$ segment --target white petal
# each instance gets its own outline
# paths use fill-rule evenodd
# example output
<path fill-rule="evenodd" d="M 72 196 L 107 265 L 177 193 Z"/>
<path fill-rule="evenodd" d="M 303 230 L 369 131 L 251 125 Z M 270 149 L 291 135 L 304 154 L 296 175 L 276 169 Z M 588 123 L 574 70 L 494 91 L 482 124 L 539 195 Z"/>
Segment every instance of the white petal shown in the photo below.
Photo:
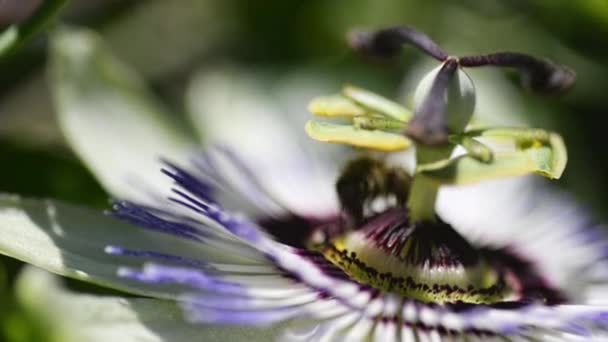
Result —
<path fill-rule="evenodd" d="M 137 75 L 108 52 L 100 38 L 90 31 L 65 29 L 53 36 L 50 67 L 51 75 L 50 81 L 57 113 L 61 127 L 69 143 L 109 193 L 118 197 L 150 203 L 152 194 L 161 194 L 169 188 L 170 181 L 159 172 L 160 167 L 159 158 L 164 157 L 176 161 L 185 160 L 187 147 L 192 143 L 186 134 L 180 131 L 168 112 L 153 98 Z"/>
<path fill-rule="evenodd" d="M 107 246 L 118 246 L 135 250 L 151 251 L 193 260 L 231 264 L 250 264 L 256 260 L 242 258 L 226 250 L 215 250 L 207 245 L 134 226 L 107 216 L 96 210 L 90 210 L 52 201 L 41 201 L 14 197 L 0 196 L 0 253 L 30 263 L 55 273 L 134 293 L 156 297 L 175 298 L 184 293 L 188 288 L 180 287 L 165 287 L 132 281 L 118 276 L 118 270 L 121 265 L 139 269 L 150 258 L 125 257 L 107 254 Z M 260 253 L 259 259 L 263 260 Z"/>
<path fill-rule="evenodd" d="M 313 97 L 313 88 L 318 92 L 326 87 L 322 80 L 305 79 L 297 82 L 286 80 L 276 85 L 279 95 L 271 96 L 271 84 L 258 74 L 226 68 L 217 68 L 213 71 L 201 72 L 194 78 L 188 91 L 187 102 L 192 121 L 205 142 L 222 144 L 235 149 L 260 178 L 267 190 L 293 211 L 302 214 L 314 214 L 320 216 L 335 213 L 336 203 L 333 184 L 337 168 L 341 164 L 334 158 L 331 163 L 319 163 L 319 158 L 327 160 L 327 153 L 331 148 L 323 145 L 323 150 L 306 149 L 316 143 L 306 137 L 304 130 L 304 123 L 309 116 L 306 112 L 306 101 Z"/>
<path fill-rule="evenodd" d="M 445 187 L 440 190 L 437 206 L 437 211 L 442 218 L 453 225 L 458 231 L 475 244 L 511 248 L 526 259 L 534 263 L 543 276 L 553 285 L 565 291 L 574 301 L 591 300 L 585 290 L 595 276 L 592 266 L 601 267 L 608 267 L 606 260 L 606 244 L 600 228 L 589 224 L 588 214 L 577 205 L 572 198 L 552 188 L 534 176 L 527 176 L 487 182 L 471 186 Z M 603 277 L 600 281 L 605 285 L 607 278 Z"/>
<path fill-rule="evenodd" d="M 42 270 L 31 267 L 24 270 L 17 282 L 17 294 L 20 303 L 32 317 L 44 325 L 47 341 L 66 342 L 88 341 L 93 342 L 122 341 L 127 342 L 147 342 L 214 341 L 218 340 L 229 341 L 253 341 L 272 340 L 277 334 L 277 328 L 263 329 L 237 327 L 199 326 L 186 322 L 176 302 L 163 300 L 106 296 L 101 297 L 90 295 L 72 293 L 62 288 L 56 279 Z"/>

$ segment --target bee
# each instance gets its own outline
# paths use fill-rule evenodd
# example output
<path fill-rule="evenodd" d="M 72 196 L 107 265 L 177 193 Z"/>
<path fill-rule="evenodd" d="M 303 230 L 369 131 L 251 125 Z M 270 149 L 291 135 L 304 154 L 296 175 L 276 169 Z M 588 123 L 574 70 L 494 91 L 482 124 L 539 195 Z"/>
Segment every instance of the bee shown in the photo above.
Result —
<path fill-rule="evenodd" d="M 379 160 L 367 156 L 363 156 L 348 162 L 336 183 L 336 188 L 339 200 L 342 207 L 347 216 L 354 224 L 358 224 L 362 223 L 367 215 L 374 200 L 381 198 L 388 200 L 394 200 L 396 205 L 405 208 L 412 180 L 412 176 L 406 172 L 403 168 L 390 166 Z"/>

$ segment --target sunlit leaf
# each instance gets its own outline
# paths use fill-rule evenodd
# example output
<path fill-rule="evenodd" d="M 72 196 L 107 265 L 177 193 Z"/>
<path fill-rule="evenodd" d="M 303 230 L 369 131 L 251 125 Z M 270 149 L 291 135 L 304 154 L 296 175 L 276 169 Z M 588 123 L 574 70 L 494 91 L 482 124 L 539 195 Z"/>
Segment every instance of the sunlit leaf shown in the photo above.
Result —
<path fill-rule="evenodd" d="M 412 145 L 411 141 L 403 135 L 385 132 L 378 130 L 372 130 L 362 129 L 349 125 L 342 125 L 324 122 L 310 120 L 305 127 L 306 131 L 310 137 L 316 140 L 324 142 L 352 145 L 358 147 L 386 151 L 398 151 L 407 149 Z"/>

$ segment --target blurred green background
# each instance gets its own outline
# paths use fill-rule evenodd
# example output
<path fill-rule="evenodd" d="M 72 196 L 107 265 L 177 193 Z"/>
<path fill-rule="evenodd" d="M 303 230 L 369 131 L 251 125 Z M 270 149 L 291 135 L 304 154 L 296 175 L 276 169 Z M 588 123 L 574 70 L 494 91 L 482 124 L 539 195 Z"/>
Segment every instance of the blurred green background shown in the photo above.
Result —
<path fill-rule="evenodd" d="M 483 107 L 491 112 L 493 104 L 497 112 L 508 113 L 511 109 L 530 123 L 560 132 L 568 144 L 570 161 L 564 177 L 556 184 L 571 193 L 600 219 L 608 219 L 608 158 L 606 132 L 608 73 L 608 1 L 604 0 L 449 0 L 277 0 L 255 1 L 233 0 L 218 1 L 206 0 L 74 0 L 62 14 L 61 22 L 90 27 L 100 32 L 116 54 L 143 74 L 158 95 L 178 113 L 184 113 L 184 91 L 194 71 L 220 65 L 233 65 L 246 70 L 262 71 L 273 83 L 293 74 L 312 73 L 332 84 L 351 82 L 396 98 L 405 99 L 403 90 L 421 63 L 431 59 L 409 48 L 398 61 L 388 64 L 370 64 L 349 52 L 344 41 L 345 32 L 354 27 L 378 28 L 398 24 L 411 25 L 427 33 L 451 53 L 458 55 L 514 50 L 546 57 L 571 67 L 578 73 L 578 83 L 572 91 L 562 98 L 533 97 L 517 87 L 518 79 L 506 70 L 481 70 L 472 73 L 473 79 L 486 77 L 513 86 L 503 95 L 499 86 L 493 97 L 503 100 Z M 38 197 L 50 197 L 101 208 L 106 208 L 108 197 L 90 174 L 67 147 L 56 123 L 45 78 L 46 42 L 43 34 L 11 57 L 0 60 L 0 191 Z M 12 287 L 21 263 L 0 257 L 0 303 L 3 332 L 17 331 L 19 311 L 12 298 Z M 41 1 L 36 0 L 0 1 L 0 28 L 25 17 Z M 92 291 L 97 290 L 72 281 L 70 287 Z M 31 336 L 10 335 L 12 340 L 31 340 Z M 181 115 L 176 114 L 175 120 L 186 122 Z"/>

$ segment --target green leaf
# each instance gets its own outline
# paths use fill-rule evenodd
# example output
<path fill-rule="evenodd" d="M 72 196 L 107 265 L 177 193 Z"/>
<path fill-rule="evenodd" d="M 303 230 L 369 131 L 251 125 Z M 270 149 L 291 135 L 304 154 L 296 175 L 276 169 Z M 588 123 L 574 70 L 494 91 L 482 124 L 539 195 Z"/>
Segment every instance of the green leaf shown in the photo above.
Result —
<path fill-rule="evenodd" d="M 107 206 L 107 194 L 79 161 L 72 158 L 67 158 L 53 149 L 45 150 L 14 142 L 1 141 L 0 146 L 0 165 L 11 165 L 0 169 L 0 189 L 5 192 L 18 193 L 25 196 L 49 196 L 68 201 L 77 202 L 83 205 L 101 207 Z"/>
<path fill-rule="evenodd" d="M 48 27 L 52 21 L 56 18 L 63 8 L 68 4 L 69 0 L 48 0 L 43 2 L 35 13 L 22 23 L 18 25 L 12 25 L 0 33 L 0 60 L 16 52 L 21 47 L 30 41 L 39 33 Z"/>
<path fill-rule="evenodd" d="M 16 46 L 19 39 L 19 34 L 17 26 L 10 26 L 3 31 L 0 35 L 0 56 L 4 57 L 11 50 Z"/>
<path fill-rule="evenodd" d="M 232 253 L 209 246 L 203 247 L 198 243 L 137 227 L 105 215 L 97 210 L 91 210 L 49 200 L 24 199 L 14 196 L 0 196 L 0 253 L 34 265 L 57 274 L 140 295 L 172 299 L 185 292 L 187 288 L 176 286 L 161 286 L 147 285 L 117 276 L 117 271 L 120 266 L 140 268 L 147 259 L 143 258 L 114 256 L 105 253 L 104 249 L 110 245 L 139 250 L 149 250 L 207 262 L 232 263 L 251 263 L 257 260 L 236 256 Z"/>
<path fill-rule="evenodd" d="M 105 297 L 73 293 L 63 288 L 56 278 L 41 270 L 31 267 L 23 271 L 18 281 L 16 290 L 19 301 L 30 321 L 26 328 L 31 329 L 37 327 L 42 330 L 39 335 L 49 342 L 71 342 L 88 341 L 97 342 L 118 341 L 167 342 L 194 341 L 266 341 L 273 340 L 277 334 L 278 327 L 264 329 L 227 326 L 207 326 L 190 324 L 184 319 L 183 314 L 177 303 L 173 301 L 139 298 Z"/>
<path fill-rule="evenodd" d="M 408 122 L 412 119 L 413 115 L 408 109 L 397 103 L 369 91 L 349 85 L 342 90 L 343 95 L 373 112 L 385 115 L 397 120 L 404 122 Z"/>
<path fill-rule="evenodd" d="M 179 129 L 171 115 L 149 92 L 141 79 L 130 69 L 108 52 L 99 37 L 90 31 L 65 28 L 54 34 L 51 43 L 50 84 L 60 125 L 71 146 L 97 177 L 106 190 L 115 196 L 142 201 L 148 200 L 150 189 L 168 189 L 169 180 L 159 172 L 159 157 L 165 157 L 178 161 L 186 159 L 186 150 L 192 142 L 189 136 Z"/>
<path fill-rule="evenodd" d="M 397 151 L 404 150 L 410 147 L 412 143 L 409 139 L 402 135 L 376 130 L 361 129 L 350 125 L 342 125 L 311 120 L 307 122 L 305 129 L 309 136 L 314 139 L 323 142 L 343 144 L 351 145 L 357 147 L 386 151 Z"/>
<path fill-rule="evenodd" d="M 476 183 L 481 181 L 514 176 L 519 176 L 531 173 L 535 173 L 551 179 L 560 178 L 562 169 L 555 169 L 554 153 L 550 147 L 536 147 L 520 151 L 511 152 L 495 153 L 492 162 L 486 163 L 467 155 L 435 163 L 421 165 L 417 168 L 417 172 L 421 175 L 429 178 L 443 185 L 462 185 Z"/>

